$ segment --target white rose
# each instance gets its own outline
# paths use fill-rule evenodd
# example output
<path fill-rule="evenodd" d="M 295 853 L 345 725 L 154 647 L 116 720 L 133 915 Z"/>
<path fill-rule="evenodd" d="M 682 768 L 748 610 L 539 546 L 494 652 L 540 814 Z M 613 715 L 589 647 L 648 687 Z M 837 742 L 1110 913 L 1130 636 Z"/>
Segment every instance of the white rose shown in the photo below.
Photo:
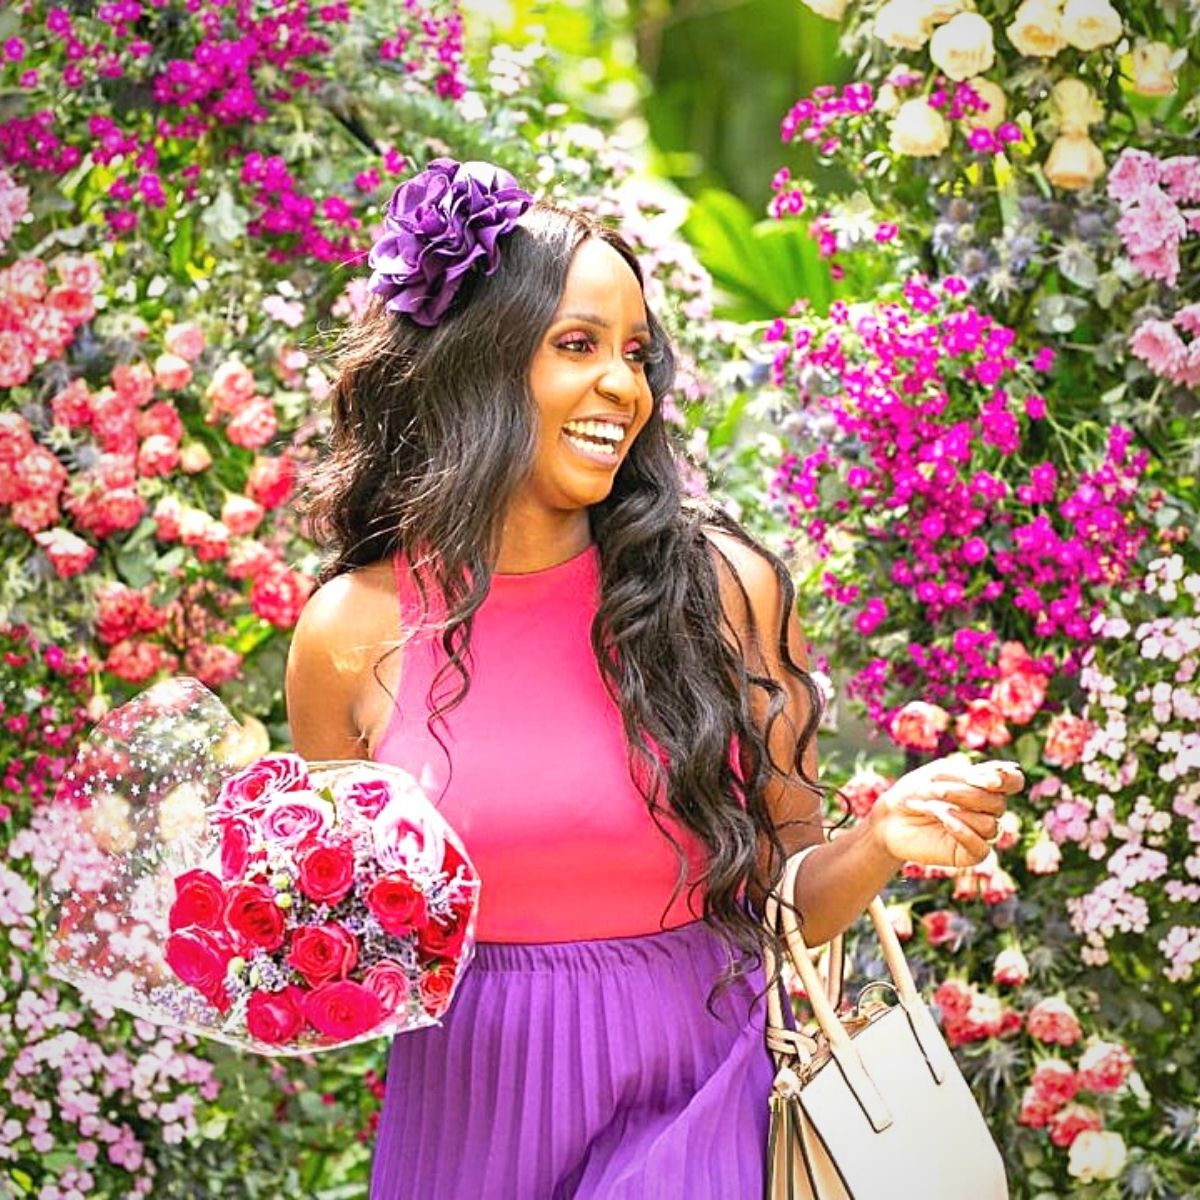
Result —
<path fill-rule="evenodd" d="M 995 54 L 992 28 L 985 18 L 974 12 L 964 12 L 956 15 L 935 30 L 930 41 L 930 55 L 934 63 L 952 80 L 961 81 L 989 69 L 995 61 Z"/>
<path fill-rule="evenodd" d="M 180 469 L 186 474 L 197 474 L 207 469 L 212 463 L 212 456 L 203 443 L 199 442 L 188 442 L 181 447 L 179 462 Z"/>
<path fill-rule="evenodd" d="M 1135 93 L 1146 96 L 1157 96 L 1168 95 L 1176 91 L 1177 83 L 1171 66 L 1172 48 L 1164 42 L 1139 42 L 1131 52 L 1133 76 L 1132 89 Z"/>
<path fill-rule="evenodd" d="M 1063 134 L 1057 138 L 1043 167 L 1043 172 L 1048 181 L 1054 186 L 1064 190 L 1075 191 L 1085 189 L 1105 172 L 1105 162 L 1102 152 L 1086 134 Z"/>
<path fill-rule="evenodd" d="M 987 107 L 983 110 L 971 111 L 964 116 L 963 121 L 968 129 L 983 128 L 994 131 L 1005 120 L 1007 112 L 1007 97 L 1002 88 L 991 80 L 980 78 L 967 80 L 970 87 Z"/>
<path fill-rule="evenodd" d="M 1050 97 L 1051 109 L 1058 124 L 1060 133 L 1068 135 L 1086 135 L 1089 128 L 1104 118 L 1104 108 L 1090 87 L 1082 81 L 1073 77 L 1067 77 L 1060 80 L 1053 88 Z"/>
<path fill-rule="evenodd" d="M 1125 1164 L 1127 1155 L 1125 1143 L 1119 1133 L 1109 1131 L 1083 1130 L 1071 1144 L 1068 1168 L 1070 1174 L 1086 1183 L 1096 1180 L 1108 1180 L 1118 1178 Z"/>
<path fill-rule="evenodd" d="M 969 11 L 971 6 L 968 0 L 926 0 L 925 6 L 927 20 L 934 26 L 940 25 L 947 21 L 960 12 Z"/>
<path fill-rule="evenodd" d="M 1062 34 L 1060 14 L 1057 4 L 1050 0 L 1024 0 L 1015 14 L 1013 22 L 1006 28 L 1007 37 L 1020 54 L 1035 57 L 1053 57 L 1067 44 Z"/>
<path fill-rule="evenodd" d="M 932 31 L 932 23 L 929 18 L 929 5 L 921 0 L 887 0 L 875 16 L 874 35 L 893 49 L 919 50 L 926 44 Z"/>
<path fill-rule="evenodd" d="M 944 118 L 922 98 L 915 98 L 907 101 L 901 106 L 892 122 L 889 141 L 890 147 L 895 153 L 915 157 L 935 156 L 943 151 L 949 143 L 949 128 Z"/>
<path fill-rule="evenodd" d="M 1091 51 L 1118 41 L 1124 33 L 1120 15 L 1107 0 L 1068 0 L 1062 12 L 1061 25 L 1062 35 L 1071 46 L 1083 51 Z"/>
<path fill-rule="evenodd" d="M 802 0 L 806 7 L 819 16 L 834 21 L 840 20 L 847 6 L 848 0 Z"/>

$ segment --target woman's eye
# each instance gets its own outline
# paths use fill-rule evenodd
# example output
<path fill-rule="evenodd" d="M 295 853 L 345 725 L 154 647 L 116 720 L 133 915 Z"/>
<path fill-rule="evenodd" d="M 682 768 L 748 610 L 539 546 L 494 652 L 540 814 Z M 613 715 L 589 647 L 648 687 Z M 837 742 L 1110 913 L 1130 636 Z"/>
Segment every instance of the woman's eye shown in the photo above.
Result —
<path fill-rule="evenodd" d="M 626 357 L 635 363 L 642 364 L 649 362 L 652 356 L 651 352 L 651 348 L 649 344 L 639 342 L 635 342 L 627 346 L 625 352 Z"/>
<path fill-rule="evenodd" d="M 559 348 L 577 353 L 587 352 L 592 348 L 593 340 L 585 334 L 571 334 L 559 340 L 557 344 Z"/>

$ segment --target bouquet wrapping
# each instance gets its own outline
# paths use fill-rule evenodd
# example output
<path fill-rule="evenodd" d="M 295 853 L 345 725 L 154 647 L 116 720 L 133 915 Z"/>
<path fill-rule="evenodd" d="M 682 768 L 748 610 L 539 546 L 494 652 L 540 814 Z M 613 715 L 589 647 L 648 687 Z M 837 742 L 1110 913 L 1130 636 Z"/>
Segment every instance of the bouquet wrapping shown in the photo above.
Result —
<path fill-rule="evenodd" d="M 473 951 L 479 880 L 462 844 L 410 775 L 396 768 L 358 761 L 311 763 L 289 753 L 258 755 L 247 746 L 242 727 L 213 695 L 194 679 L 176 678 L 155 686 L 106 716 L 85 740 L 59 791 L 59 812 L 88 852 L 86 877 L 53 876 L 41 895 L 49 972 L 78 987 L 86 999 L 232 1045 L 270 1055 L 299 1055 L 434 1024 L 447 1009 Z"/>

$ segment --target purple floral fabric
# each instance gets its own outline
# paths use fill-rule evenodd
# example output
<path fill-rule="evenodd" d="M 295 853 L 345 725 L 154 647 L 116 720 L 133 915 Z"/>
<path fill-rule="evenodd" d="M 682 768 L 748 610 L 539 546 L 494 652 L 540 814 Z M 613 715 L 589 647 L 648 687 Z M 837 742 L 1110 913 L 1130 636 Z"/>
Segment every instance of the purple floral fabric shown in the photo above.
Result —
<path fill-rule="evenodd" d="M 442 318 L 467 273 L 480 263 L 486 276 L 496 272 L 500 259 L 497 239 L 511 231 L 534 200 L 506 170 L 485 162 L 464 162 L 443 158 L 432 161 L 425 170 L 398 187 L 392 196 L 384 222 L 385 230 L 369 252 L 368 263 L 372 270 L 368 288 L 385 299 L 388 311 L 405 314 L 420 325 L 433 326 Z"/>

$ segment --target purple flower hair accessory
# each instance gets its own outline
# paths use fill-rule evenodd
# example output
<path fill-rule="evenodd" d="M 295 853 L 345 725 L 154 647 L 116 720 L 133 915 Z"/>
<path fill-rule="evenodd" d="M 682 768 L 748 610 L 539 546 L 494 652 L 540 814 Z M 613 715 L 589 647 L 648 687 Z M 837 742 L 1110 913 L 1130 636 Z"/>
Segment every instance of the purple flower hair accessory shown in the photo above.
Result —
<path fill-rule="evenodd" d="M 395 190 L 384 219 L 384 231 L 369 252 L 368 264 L 372 269 L 368 290 L 385 298 L 385 306 L 390 312 L 403 313 L 422 326 L 437 325 L 467 274 L 480 263 L 485 276 L 493 274 L 500 263 L 498 239 L 514 229 L 522 214 L 533 204 L 533 197 L 521 188 L 510 173 L 492 164 L 439 158 Z"/>

